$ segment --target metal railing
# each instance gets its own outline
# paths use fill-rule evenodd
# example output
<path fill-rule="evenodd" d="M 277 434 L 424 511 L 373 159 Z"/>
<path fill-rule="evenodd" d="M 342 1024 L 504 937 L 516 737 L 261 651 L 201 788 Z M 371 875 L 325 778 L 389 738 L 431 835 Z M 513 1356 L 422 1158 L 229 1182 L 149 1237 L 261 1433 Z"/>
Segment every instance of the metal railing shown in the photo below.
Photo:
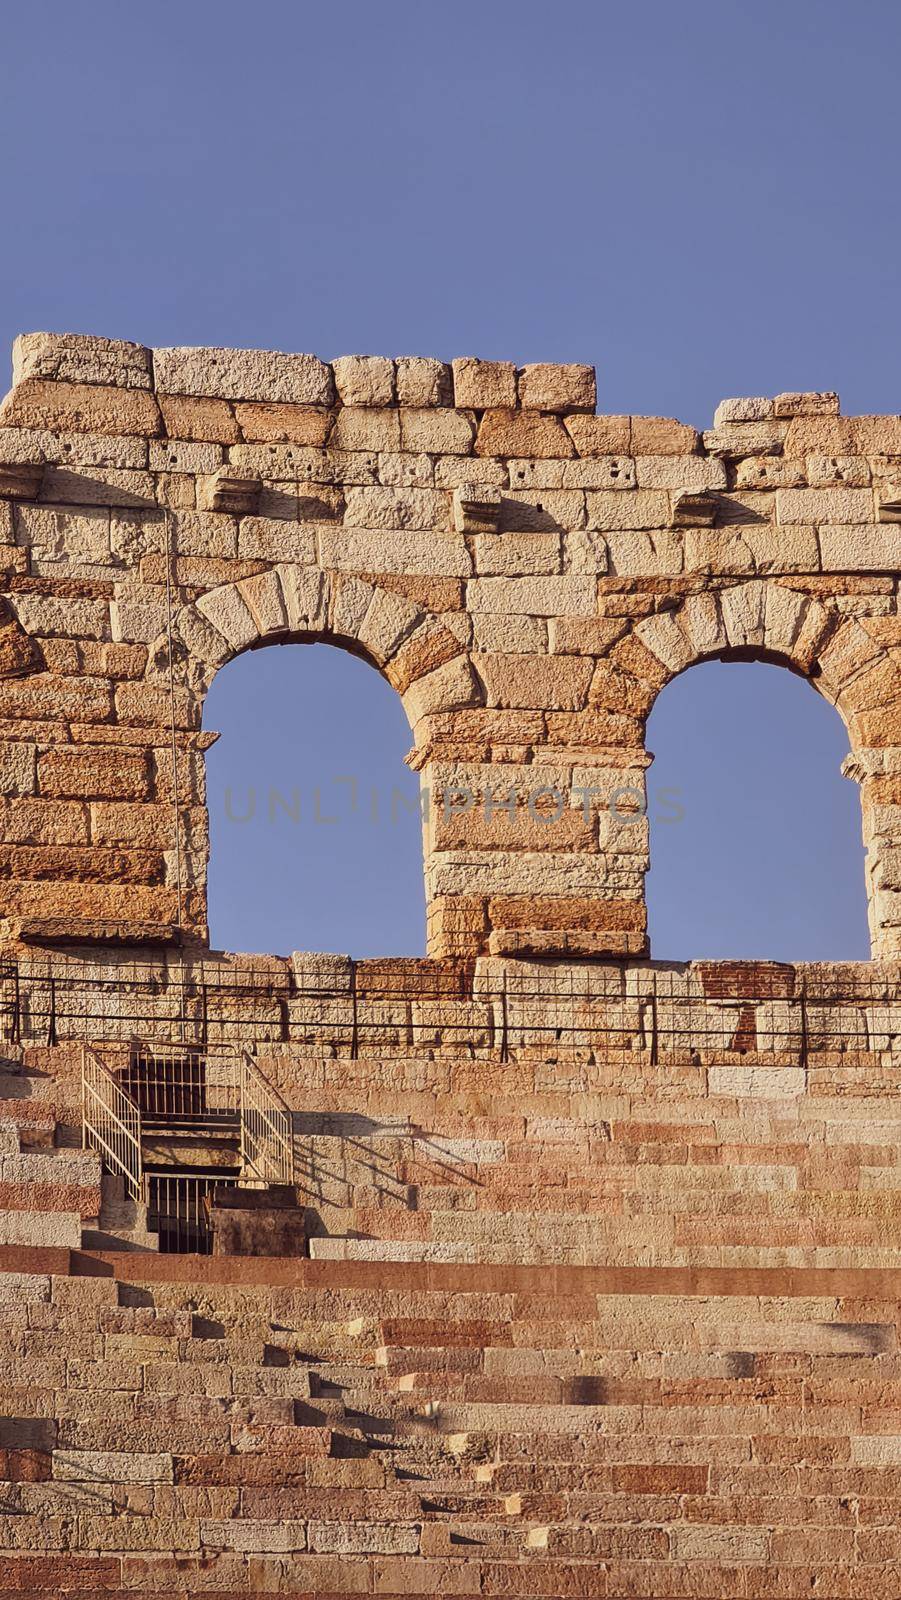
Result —
<path fill-rule="evenodd" d="M 240 1150 L 243 1167 L 249 1167 L 264 1184 L 292 1184 L 294 1180 L 293 1120 L 290 1110 L 258 1069 L 249 1052 L 245 1050 L 242 1054 L 240 1068 Z"/>
<path fill-rule="evenodd" d="M 158 1234 L 160 1253 L 212 1254 L 213 1235 L 210 1223 L 209 1199 L 214 1189 L 236 1187 L 239 1179 L 227 1173 L 148 1172 L 146 1176 L 147 1228 Z"/>
<path fill-rule="evenodd" d="M 293 1119 L 288 1107 L 260 1071 L 249 1052 L 213 1058 L 177 1045 L 150 1048 L 134 1045 L 119 1071 L 107 1065 L 90 1047 L 83 1050 L 82 1079 L 83 1146 L 98 1152 L 106 1170 L 122 1178 L 129 1197 L 147 1204 L 152 1214 L 167 1216 L 168 1199 L 173 1201 L 171 1233 L 181 1238 L 202 1229 L 200 1202 L 218 1180 L 182 1173 L 146 1173 L 144 1167 L 144 1136 L 162 1131 L 182 1133 L 227 1132 L 235 1137 L 235 1156 L 240 1158 L 240 1175 L 231 1182 L 244 1186 L 294 1183 Z"/>
<path fill-rule="evenodd" d="M 145 1128 L 178 1130 L 205 1129 L 221 1126 L 228 1130 L 237 1129 L 240 1106 L 240 1082 L 233 1053 L 218 1057 L 180 1045 L 149 1045 L 134 1043 L 131 1048 L 122 1082 L 141 1110 Z"/>
<path fill-rule="evenodd" d="M 134 1200 L 141 1200 L 143 1193 L 142 1123 L 140 1107 L 93 1050 L 84 1048 L 82 1065 L 82 1115 L 84 1148 L 96 1150 L 107 1170 L 122 1178 L 127 1194 Z"/>

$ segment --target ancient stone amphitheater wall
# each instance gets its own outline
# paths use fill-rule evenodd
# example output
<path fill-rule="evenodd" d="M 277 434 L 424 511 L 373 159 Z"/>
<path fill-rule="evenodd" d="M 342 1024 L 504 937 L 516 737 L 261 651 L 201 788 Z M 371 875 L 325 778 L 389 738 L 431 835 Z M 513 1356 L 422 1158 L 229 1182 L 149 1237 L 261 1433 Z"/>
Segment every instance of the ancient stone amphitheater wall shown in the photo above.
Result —
<path fill-rule="evenodd" d="M 765 657 L 803 674 L 838 708 L 849 730 L 849 773 L 860 783 L 873 955 L 897 954 L 900 925 L 897 576 L 901 498 L 901 418 L 841 416 L 833 393 L 724 401 L 705 434 L 667 418 L 597 415 L 593 368 L 351 356 L 328 365 L 309 355 L 145 347 L 80 336 L 25 335 L 15 345 L 14 386 L 0 408 L 0 546 L 6 598 L 0 646 L 3 920 L 6 939 L 205 940 L 207 833 L 202 759 L 215 733 L 202 727 L 204 697 L 217 668 L 243 650 L 286 640 L 326 639 L 365 656 L 399 692 L 412 730 L 411 758 L 429 798 L 423 834 L 431 955 L 640 955 L 647 952 L 643 880 L 648 863 L 645 718 L 671 676 L 708 657 Z"/>

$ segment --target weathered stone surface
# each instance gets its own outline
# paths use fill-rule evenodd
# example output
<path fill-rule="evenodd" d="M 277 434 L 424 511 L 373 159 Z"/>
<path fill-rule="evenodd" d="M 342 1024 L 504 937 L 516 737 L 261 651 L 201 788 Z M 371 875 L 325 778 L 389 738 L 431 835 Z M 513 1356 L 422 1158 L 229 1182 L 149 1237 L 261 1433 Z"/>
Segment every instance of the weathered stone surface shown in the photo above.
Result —
<path fill-rule="evenodd" d="M 402 447 L 406 450 L 425 451 L 435 454 L 467 455 L 471 452 L 475 433 L 474 421 L 471 412 L 446 407 L 414 408 L 402 408 L 399 414 Z"/>
<path fill-rule="evenodd" d="M 516 405 L 516 370 L 513 363 L 507 362 L 484 361 L 474 357 L 454 359 L 452 366 L 454 393 L 454 404 L 458 407 L 482 410 L 487 408 L 512 407 Z"/>
<path fill-rule="evenodd" d="M 594 412 L 597 398 L 594 368 L 578 364 L 560 365 L 538 363 L 522 367 L 518 374 L 518 400 L 522 407 L 563 414 L 574 412 Z"/>
<path fill-rule="evenodd" d="M 91 383 L 143 389 L 152 388 L 151 350 L 136 344 L 80 334 L 39 333 L 22 334 L 14 340 L 12 353 L 13 385 L 31 378 L 62 382 Z"/>
<path fill-rule="evenodd" d="M 161 416 L 155 398 L 144 390 L 119 388 L 106 385 L 54 382 L 39 378 L 28 378 L 19 383 L 0 404 L 0 428 L 15 427 L 101 434 L 131 434 L 155 436 L 162 432 Z"/>
<path fill-rule="evenodd" d="M 344 406 L 378 407 L 391 405 L 395 397 L 394 384 L 394 363 L 387 358 L 374 356 L 349 356 L 338 358 L 333 364 L 334 381 L 338 396 Z"/>
<path fill-rule="evenodd" d="M 561 423 L 556 417 L 533 412 L 508 409 L 486 411 L 479 426 L 475 447 L 476 454 L 502 457 L 519 456 L 556 457 L 567 456 L 573 453 L 572 444 Z"/>
<path fill-rule="evenodd" d="M 449 406 L 453 404 L 453 377 L 449 365 L 431 358 L 413 357 L 400 357 L 395 364 L 395 374 L 397 401 L 401 407 Z"/>
<path fill-rule="evenodd" d="M 330 405 L 334 398 L 334 385 L 330 368 L 315 356 L 268 351 L 213 349 L 183 347 L 155 350 L 153 354 L 155 386 L 167 394 L 210 397 L 239 401 L 270 401 L 309 405 Z"/>

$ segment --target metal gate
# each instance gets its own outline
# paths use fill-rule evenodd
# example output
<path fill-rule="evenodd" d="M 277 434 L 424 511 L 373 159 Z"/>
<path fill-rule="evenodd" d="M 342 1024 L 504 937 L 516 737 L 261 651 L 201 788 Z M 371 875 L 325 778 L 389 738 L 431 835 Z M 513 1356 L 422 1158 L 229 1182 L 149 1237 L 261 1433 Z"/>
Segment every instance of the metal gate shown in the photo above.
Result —
<path fill-rule="evenodd" d="M 83 1053 L 82 1098 L 83 1147 L 99 1153 L 107 1170 L 122 1178 L 127 1194 L 135 1201 L 142 1200 L 143 1194 L 142 1125 L 140 1108 L 96 1054 L 86 1047 Z"/>

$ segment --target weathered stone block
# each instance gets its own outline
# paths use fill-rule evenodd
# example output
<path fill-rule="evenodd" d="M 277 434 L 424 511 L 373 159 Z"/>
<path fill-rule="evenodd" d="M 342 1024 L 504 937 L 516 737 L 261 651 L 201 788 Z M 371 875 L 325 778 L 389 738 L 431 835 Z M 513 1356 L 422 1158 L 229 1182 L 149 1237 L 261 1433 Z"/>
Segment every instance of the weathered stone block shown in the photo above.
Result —
<path fill-rule="evenodd" d="M 369 407 L 390 406 L 394 400 L 394 362 L 388 358 L 375 356 L 347 356 L 334 360 L 332 367 L 338 396 L 344 406 L 356 406 Z"/>
<path fill-rule="evenodd" d="M 501 407 L 515 407 L 517 398 L 516 381 L 516 370 L 513 362 L 485 361 L 472 357 L 455 359 L 452 363 L 455 406 L 477 410 Z"/>
<path fill-rule="evenodd" d="M 0 427 L 16 427 L 102 434 L 131 434 L 157 436 L 162 430 L 161 416 L 155 398 L 144 390 L 117 388 L 105 385 L 53 382 L 36 378 L 22 380 L 0 403 Z"/>
<path fill-rule="evenodd" d="M 396 391 L 398 404 L 403 407 L 414 407 L 449 406 L 453 404 L 453 379 L 450 366 L 433 358 L 409 357 L 400 357 L 395 364 Z"/>
<path fill-rule="evenodd" d="M 246 401 L 271 401 L 310 405 L 331 405 L 335 396 L 331 368 L 314 356 L 268 351 L 183 347 L 155 349 L 153 355 L 156 388 L 170 394 L 207 397 Z"/>
<path fill-rule="evenodd" d="M 547 363 L 537 363 L 522 367 L 518 374 L 518 396 L 521 407 L 563 414 L 574 412 L 594 412 L 597 398 L 595 371 L 593 367 L 578 364 L 558 365 Z"/>
<path fill-rule="evenodd" d="M 475 447 L 477 455 L 508 457 L 531 456 L 542 457 L 564 457 L 574 454 L 572 443 L 557 417 L 534 412 L 506 409 L 486 411 L 479 426 Z"/>

